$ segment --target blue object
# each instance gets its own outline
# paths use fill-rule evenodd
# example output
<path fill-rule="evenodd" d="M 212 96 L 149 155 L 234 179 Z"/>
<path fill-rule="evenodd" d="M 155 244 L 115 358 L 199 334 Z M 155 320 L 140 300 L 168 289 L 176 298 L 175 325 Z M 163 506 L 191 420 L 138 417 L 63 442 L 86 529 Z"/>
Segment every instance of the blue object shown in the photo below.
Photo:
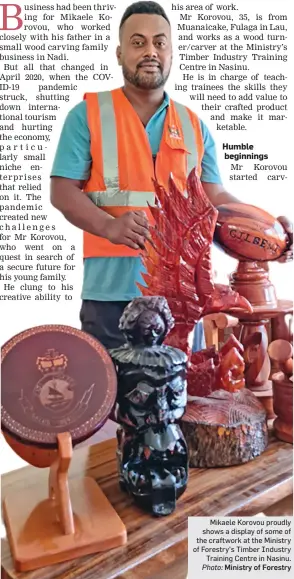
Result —
<path fill-rule="evenodd" d="M 192 348 L 192 352 L 200 351 L 201 350 L 206 348 L 205 336 L 204 331 L 203 321 L 201 319 L 196 325 L 194 331 L 193 343 Z"/>

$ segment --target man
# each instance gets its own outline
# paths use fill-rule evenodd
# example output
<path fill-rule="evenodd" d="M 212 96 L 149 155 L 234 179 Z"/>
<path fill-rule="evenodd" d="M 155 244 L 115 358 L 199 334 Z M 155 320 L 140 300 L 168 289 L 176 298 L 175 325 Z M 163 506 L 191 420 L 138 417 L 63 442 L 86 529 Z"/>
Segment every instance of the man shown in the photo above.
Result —
<path fill-rule="evenodd" d="M 153 177 L 158 179 L 166 188 L 170 171 L 183 191 L 186 178 L 192 168 L 196 166 L 206 194 L 215 206 L 237 200 L 225 191 L 221 183 L 216 160 L 214 142 L 208 130 L 193 112 L 169 99 L 163 88 L 170 72 L 172 60 L 171 27 L 165 12 L 156 2 L 135 2 L 124 12 L 119 29 L 120 43 L 117 49 L 118 64 L 122 67 L 124 86 L 111 92 L 85 95 L 85 100 L 70 111 L 63 128 L 52 171 L 51 202 L 72 224 L 84 231 L 84 277 L 82 293 L 83 302 L 80 316 L 83 330 L 95 336 L 108 348 L 119 346 L 124 340 L 118 329 L 118 321 L 128 302 L 140 294 L 136 284 L 142 281 L 140 273 L 143 269 L 139 254 L 148 238 L 148 203 L 154 199 Z"/>

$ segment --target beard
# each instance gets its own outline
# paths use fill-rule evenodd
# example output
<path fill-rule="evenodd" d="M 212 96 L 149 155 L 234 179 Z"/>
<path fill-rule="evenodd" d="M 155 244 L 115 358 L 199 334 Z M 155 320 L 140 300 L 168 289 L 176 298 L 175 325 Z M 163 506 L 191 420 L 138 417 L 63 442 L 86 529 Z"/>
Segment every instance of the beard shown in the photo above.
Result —
<path fill-rule="evenodd" d="M 147 89 L 156 89 L 162 87 L 166 82 L 170 73 L 170 69 L 164 73 L 160 65 L 157 70 L 152 72 L 146 72 L 143 67 L 137 66 L 136 72 L 132 72 L 123 62 L 122 67 L 123 76 L 129 83 L 138 88 Z M 153 61 L 147 61 L 151 63 Z"/>

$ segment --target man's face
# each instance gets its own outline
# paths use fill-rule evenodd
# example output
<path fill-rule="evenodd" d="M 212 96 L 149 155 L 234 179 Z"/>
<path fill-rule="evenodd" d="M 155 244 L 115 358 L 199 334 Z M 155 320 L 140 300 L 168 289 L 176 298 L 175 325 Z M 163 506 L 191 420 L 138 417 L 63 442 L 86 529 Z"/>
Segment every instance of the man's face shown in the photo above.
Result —
<path fill-rule="evenodd" d="M 134 14 L 128 18 L 122 26 L 120 39 L 121 43 L 117 50 L 118 63 L 122 66 L 123 76 L 128 82 L 137 87 L 148 90 L 162 87 L 165 83 L 169 75 L 172 59 L 171 34 L 170 25 L 162 16 L 145 14 Z"/>

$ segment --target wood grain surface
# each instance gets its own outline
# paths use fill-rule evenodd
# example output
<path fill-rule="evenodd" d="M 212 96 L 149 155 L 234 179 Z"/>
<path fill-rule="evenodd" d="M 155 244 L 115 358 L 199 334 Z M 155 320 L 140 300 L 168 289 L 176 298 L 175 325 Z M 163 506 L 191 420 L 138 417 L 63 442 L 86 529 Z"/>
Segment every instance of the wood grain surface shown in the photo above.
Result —
<path fill-rule="evenodd" d="M 115 454 L 116 440 L 109 440 L 90 447 L 80 448 L 75 451 L 70 471 L 71 478 L 86 474 L 92 477 L 98 482 L 127 527 L 128 537 L 128 544 L 109 552 L 81 558 L 76 560 L 24 574 L 15 573 L 7 539 L 2 539 L 2 563 L 3 579 L 171 579 L 185 579 L 187 571 L 187 516 L 231 516 L 244 515 L 248 516 L 256 514 L 292 493 L 293 475 L 293 447 L 289 444 L 276 440 L 271 435 L 269 447 L 258 459 L 241 466 L 215 469 L 191 469 L 188 488 L 178 502 L 176 511 L 169 517 L 156 519 L 145 513 L 134 505 L 133 500 L 119 489 Z M 47 469 L 37 469 L 33 467 L 27 467 L 2 476 L 2 498 L 9 492 L 20 493 L 24 487 L 37 485 L 44 485 L 44 499 L 47 491 L 48 473 Z"/>

